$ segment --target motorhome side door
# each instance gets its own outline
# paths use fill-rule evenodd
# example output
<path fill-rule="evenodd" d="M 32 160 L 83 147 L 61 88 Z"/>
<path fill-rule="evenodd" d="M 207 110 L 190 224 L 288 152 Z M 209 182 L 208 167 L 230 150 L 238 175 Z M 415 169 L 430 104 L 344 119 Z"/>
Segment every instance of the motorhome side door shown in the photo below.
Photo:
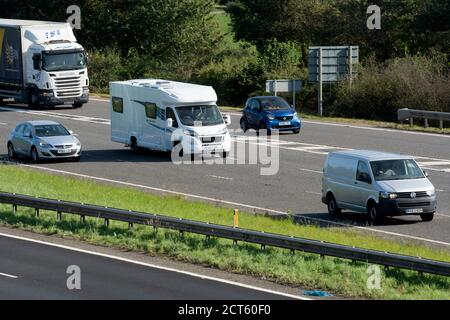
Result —
<path fill-rule="evenodd" d="M 162 139 L 164 135 L 164 128 L 158 120 L 157 113 L 157 104 L 149 102 L 145 102 L 141 104 L 144 106 L 143 111 L 143 116 L 145 120 L 142 124 L 142 128 L 141 137 L 143 146 L 154 149 L 161 149 L 162 145 Z"/>

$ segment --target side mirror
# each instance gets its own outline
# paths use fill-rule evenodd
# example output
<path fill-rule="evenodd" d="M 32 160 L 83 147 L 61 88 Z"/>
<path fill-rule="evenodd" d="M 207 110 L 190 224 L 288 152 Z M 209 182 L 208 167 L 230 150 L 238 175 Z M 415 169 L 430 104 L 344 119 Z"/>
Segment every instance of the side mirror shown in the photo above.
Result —
<path fill-rule="evenodd" d="M 32 58 L 33 62 L 33 66 L 34 70 L 42 70 L 42 58 L 40 54 L 34 54 Z"/>
<path fill-rule="evenodd" d="M 358 178 L 358 180 L 364 182 L 368 184 L 371 184 L 372 182 L 370 176 L 365 173 L 361 173 Z"/>
<path fill-rule="evenodd" d="M 71 130 L 67 131 L 71 134 L 69 135 L 73 135 L 73 131 Z"/>
<path fill-rule="evenodd" d="M 167 120 L 166 118 L 166 127 L 168 128 L 172 128 L 173 126 L 173 120 L 172 118 L 168 118 Z"/>
<path fill-rule="evenodd" d="M 428 172 L 427 172 L 423 170 L 423 173 L 425 177 L 428 177 L 429 176 Z"/>
<path fill-rule="evenodd" d="M 225 124 L 226 125 L 230 125 L 231 123 L 231 119 L 230 115 L 225 115 L 223 116 Z"/>

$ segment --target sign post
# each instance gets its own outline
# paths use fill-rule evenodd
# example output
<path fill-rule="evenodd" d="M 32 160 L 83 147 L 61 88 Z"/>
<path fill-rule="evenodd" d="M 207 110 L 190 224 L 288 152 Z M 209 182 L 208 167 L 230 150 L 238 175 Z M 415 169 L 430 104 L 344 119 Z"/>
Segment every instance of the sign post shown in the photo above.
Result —
<path fill-rule="evenodd" d="M 267 80 L 266 83 L 266 92 L 268 93 L 272 93 L 276 96 L 280 93 L 288 93 L 292 92 L 293 96 L 293 104 L 295 108 L 296 96 L 296 92 L 301 92 L 302 88 L 303 85 L 301 80 L 297 79 L 288 80 L 286 79 L 281 79 L 283 80 L 277 79 L 279 80 Z"/>
<path fill-rule="evenodd" d="M 328 46 L 324 47 L 309 47 L 309 81 L 318 85 L 318 113 L 321 117 L 323 113 L 323 83 L 334 83 L 345 79 L 349 79 L 351 85 L 353 78 L 356 74 L 356 70 L 353 66 L 359 63 L 359 46 L 341 46 L 331 47 Z"/>

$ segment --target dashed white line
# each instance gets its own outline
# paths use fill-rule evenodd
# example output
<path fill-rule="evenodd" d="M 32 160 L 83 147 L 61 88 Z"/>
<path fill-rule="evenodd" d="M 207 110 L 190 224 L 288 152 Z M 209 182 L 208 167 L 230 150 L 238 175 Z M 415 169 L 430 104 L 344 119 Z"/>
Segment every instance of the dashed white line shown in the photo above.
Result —
<path fill-rule="evenodd" d="M 324 172 L 320 171 L 314 170 L 303 168 L 299 168 L 300 171 L 309 172 L 314 173 L 321 174 Z"/>
<path fill-rule="evenodd" d="M 7 125 L 9 124 L 1 122 L 0 121 L 0 125 L 8 126 Z"/>
<path fill-rule="evenodd" d="M 9 278 L 17 279 L 19 277 L 17 276 L 5 273 L 1 273 L 0 271 L 0 276 L 4 277 Z"/>
<path fill-rule="evenodd" d="M 211 175 L 207 175 L 210 177 L 217 179 L 227 180 L 232 181 L 233 179 L 234 178 L 221 176 Z"/>

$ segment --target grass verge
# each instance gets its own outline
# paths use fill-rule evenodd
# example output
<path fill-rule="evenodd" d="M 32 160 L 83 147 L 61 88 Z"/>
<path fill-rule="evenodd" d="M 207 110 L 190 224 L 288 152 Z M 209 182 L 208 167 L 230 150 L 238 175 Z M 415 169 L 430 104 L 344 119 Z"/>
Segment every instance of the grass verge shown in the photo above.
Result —
<path fill-rule="evenodd" d="M 366 285 L 368 264 L 327 257 L 323 259 L 316 255 L 301 253 L 291 254 L 286 250 L 271 248 L 261 250 L 259 246 L 241 243 L 235 247 L 230 240 L 214 239 L 207 241 L 202 236 L 186 234 L 182 237 L 175 231 L 165 230 L 154 231 L 150 227 L 137 226 L 129 232 L 126 224 L 112 221 L 109 228 L 103 226 L 103 221 L 87 217 L 86 223 L 80 225 L 78 217 L 65 214 L 63 222 L 57 222 L 55 212 L 42 212 L 40 218 L 34 218 L 32 209 L 20 208 L 18 215 L 12 215 L 10 206 L 0 205 L 0 223 L 7 225 L 40 233 L 71 237 L 96 244 L 116 247 L 121 249 L 141 251 L 150 254 L 162 254 L 185 261 L 209 265 L 220 269 L 272 279 L 277 282 L 310 288 L 319 288 L 343 295 L 372 298 L 401 299 L 449 299 L 450 280 L 444 277 L 429 275 L 420 276 L 414 272 L 392 269 L 382 272 L 382 284 L 380 290 L 369 290 Z M 231 210 L 172 196 L 158 196 L 133 189 L 101 184 L 86 180 L 50 175 L 19 167 L 0 165 L 0 190 L 44 197 L 75 201 L 161 214 L 231 226 L 232 218 Z M 450 253 L 408 243 L 394 242 L 363 234 L 354 230 L 297 225 L 288 220 L 278 220 L 246 213 L 240 213 L 239 227 L 309 238 L 380 250 L 420 256 L 438 260 L 450 261 Z"/>

